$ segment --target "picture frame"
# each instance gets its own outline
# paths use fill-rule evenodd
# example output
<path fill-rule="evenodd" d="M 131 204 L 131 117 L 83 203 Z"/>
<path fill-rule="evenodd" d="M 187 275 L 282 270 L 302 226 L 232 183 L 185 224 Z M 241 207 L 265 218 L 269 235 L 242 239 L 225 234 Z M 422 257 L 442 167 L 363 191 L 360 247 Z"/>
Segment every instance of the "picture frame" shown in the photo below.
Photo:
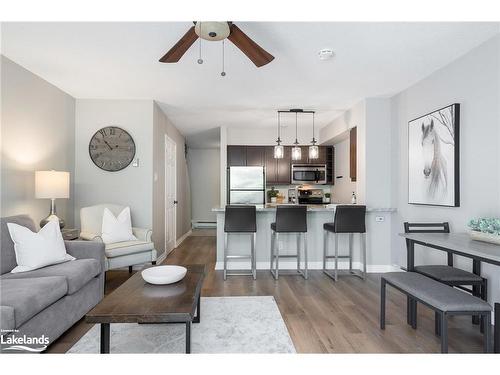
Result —
<path fill-rule="evenodd" d="M 454 103 L 416 118 L 408 122 L 408 204 L 453 207 L 460 207 L 460 103 Z"/>

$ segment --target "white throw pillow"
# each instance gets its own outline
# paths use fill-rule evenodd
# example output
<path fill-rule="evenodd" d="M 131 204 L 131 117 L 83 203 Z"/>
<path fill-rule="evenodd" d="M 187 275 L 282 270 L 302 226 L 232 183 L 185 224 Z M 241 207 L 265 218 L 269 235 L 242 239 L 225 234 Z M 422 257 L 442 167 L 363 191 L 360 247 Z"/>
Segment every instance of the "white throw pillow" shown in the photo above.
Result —
<path fill-rule="evenodd" d="M 138 240 L 133 234 L 131 222 L 130 208 L 126 206 L 122 211 L 116 218 L 108 208 L 104 208 L 102 226 L 102 239 L 105 244 L 109 244 L 118 242 Z"/>
<path fill-rule="evenodd" d="M 59 226 L 58 220 L 51 220 L 37 233 L 33 232 L 29 229 L 23 226 L 13 223 L 7 223 L 8 229 L 11 237 L 14 243 L 14 248 L 16 257 L 17 265 L 11 272 L 16 273 L 30 271 L 47 266 L 64 262 L 76 259 L 67 254 L 62 235 Z"/>

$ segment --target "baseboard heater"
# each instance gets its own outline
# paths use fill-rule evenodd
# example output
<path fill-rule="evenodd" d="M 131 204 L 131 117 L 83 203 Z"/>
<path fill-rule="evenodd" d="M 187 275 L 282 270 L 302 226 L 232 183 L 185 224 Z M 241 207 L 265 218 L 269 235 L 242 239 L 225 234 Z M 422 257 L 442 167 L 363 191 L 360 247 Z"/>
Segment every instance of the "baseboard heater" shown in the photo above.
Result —
<path fill-rule="evenodd" d="M 192 228 L 196 229 L 211 228 L 216 228 L 216 222 L 210 221 L 192 221 Z"/>

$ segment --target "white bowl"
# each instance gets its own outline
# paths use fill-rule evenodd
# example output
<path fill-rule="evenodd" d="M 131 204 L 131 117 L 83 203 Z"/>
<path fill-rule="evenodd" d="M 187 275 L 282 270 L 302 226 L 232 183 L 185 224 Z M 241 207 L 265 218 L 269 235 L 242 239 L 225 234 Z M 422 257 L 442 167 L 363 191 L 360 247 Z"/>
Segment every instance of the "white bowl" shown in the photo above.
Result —
<path fill-rule="evenodd" d="M 141 275 L 145 281 L 151 284 L 160 285 L 170 284 L 175 283 L 181 280 L 186 276 L 187 270 L 185 267 L 172 265 L 165 265 L 163 266 L 157 266 L 148 268 L 142 271 Z"/>

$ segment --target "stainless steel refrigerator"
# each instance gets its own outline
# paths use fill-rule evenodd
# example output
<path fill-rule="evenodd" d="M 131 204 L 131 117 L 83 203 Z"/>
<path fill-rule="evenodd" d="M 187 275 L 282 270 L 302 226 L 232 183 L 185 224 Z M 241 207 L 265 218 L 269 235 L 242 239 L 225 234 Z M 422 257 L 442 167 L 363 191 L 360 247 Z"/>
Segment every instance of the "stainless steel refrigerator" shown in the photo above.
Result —
<path fill-rule="evenodd" d="M 228 204 L 248 204 L 261 205 L 265 203 L 265 171 L 264 167 L 229 167 L 227 171 L 228 180 Z"/>

